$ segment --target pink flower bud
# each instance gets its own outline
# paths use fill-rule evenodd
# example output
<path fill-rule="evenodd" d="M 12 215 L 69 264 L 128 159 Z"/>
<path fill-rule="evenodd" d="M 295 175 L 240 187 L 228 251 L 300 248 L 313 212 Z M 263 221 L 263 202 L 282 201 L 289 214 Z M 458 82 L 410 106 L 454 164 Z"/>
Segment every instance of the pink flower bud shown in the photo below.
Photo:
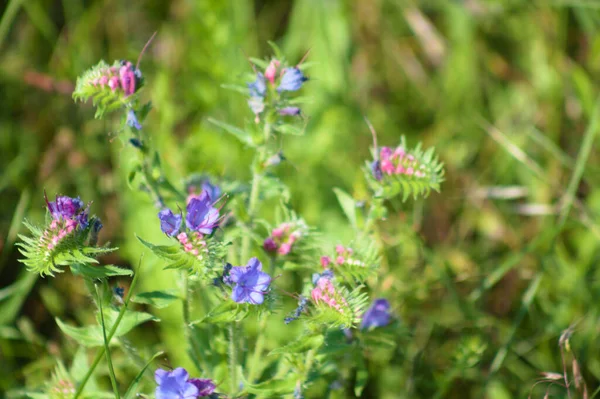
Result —
<path fill-rule="evenodd" d="M 284 233 L 284 230 L 281 228 L 275 228 L 272 232 L 272 236 L 278 238 L 282 237 Z"/>
<path fill-rule="evenodd" d="M 191 252 L 192 255 L 197 256 L 199 253 L 200 252 L 196 249 L 193 249 Z"/>
<path fill-rule="evenodd" d="M 183 232 L 179 234 L 178 233 L 177 238 L 180 242 L 180 243 L 185 245 L 188 241 L 187 233 Z"/>
<path fill-rule="evenodd" d="M 320 260 L 323 268 L 327 268 L 331 262 L 331 258 L 328 256 L 322 256 Z"/>
<path fill-rule="evenodd" d="M 394 167 L 393 163 L 389 160 L 386 159 L 381 161 L 381 169 L 384 173 L 391 174 L 394 172 Z"/>
<path fill-rule="evenodd" d="M 339 255 L 343 255 L 345 252 L 345 247 L 342 245 L 337 244 L 335 248 L 337 254 Z"/>
<path fill-rule="evenodd" d="M 99 78 L 98 82 L 103 88 L 108 82 L 108 77 L 105 75 L 104 75 Z"/>
<path fill-rule="evenodd" d="M 336 263 L 341 265 L 342 264 L 346 261 L 345 260 L 343 256 L 338 256 L 336 259 Z"/>
<path fill-rule="evenodd" d="M 290 253 L 291 251 L 291 244 L 287 243 L 284 243 L 279 247 L 278 252 L 280 255 L 286 255 Z"/>
<path fill-rule="evenodd" d="M 277 72 L 277 69 L 280 65 L 280 61 L 276 60 L 272 60 L 266 69 L 264 74 L 265 78 L 269 80 L 273 85 L 274 83 Z"/>
<path fill-rule="evenodd" d="M 188 242 L 189 243 L 184 244 L 184 247 L 185 251 L 189 252 L 190 251 L 193 249 L 193 245 L 192 244 Z"/>
<path fill-rule="evenodd" d="M 263 244 L 263 248 L 268 252 L 273 252 L 277 251 L 278 247 L 277 243 L 274 241 L 272 237 L 267 237 L 269 238 L 266 238 Z"/>
<path fill-rule="evenodd" d="M 119 86 L 119 79 L 115 76 L 112 76 L 108 82 L 108 85 L 112 91 L 115 91 Z"/>

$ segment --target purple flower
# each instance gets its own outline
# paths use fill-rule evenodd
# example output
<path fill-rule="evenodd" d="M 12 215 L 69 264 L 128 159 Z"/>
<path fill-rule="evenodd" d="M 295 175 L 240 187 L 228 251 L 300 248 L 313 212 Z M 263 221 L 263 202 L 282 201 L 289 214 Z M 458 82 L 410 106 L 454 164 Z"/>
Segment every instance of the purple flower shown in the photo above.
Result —
<path fill-rule="evenodd" d="M 221 195 L 221 188 L 217 185 L 212 184 L 209 179 L 207 179 L 202 182 L 201 189 L 207 193 L 209 197 L 212 201 L 216 201 Z"/>
<path fill-rule="evenodd" d="M 141 130 L 142 128 L 141 124 L 139 123 L 135 113 L 134 110 L 130 109 L 127 114 L 126 124 L 132 128 L 136 129 L 137 130 Z"/>
<path fill-rule="evenodd" d="M 194 399 L 198 397 L 199 393 L 199 389 L 195 384 L 188 380 L 189 374 L 184 368 L 177 368 L 170 372 L 162 369 L 157 369 L 155 373 L 155 380 L 158 385 L 155 392 L 156 399 Z"/>
<path fill-rule="evenodd" d="M 266 93 L 266 84 L 264 75 L 262 73 L 258 72 L 256 76 L 256 80 L 254 82 L 250 83 L 247 84 L 249 89 L 249 93 L 251 97 L 264 97 Z"/>
<path fill-rule="evenodd" d="M 262 304 L 264 300 L 264 295 L 268 289 L 269 285 L 271 281 L 271 277 L 266 273 L 262 272 L 262 265 L 257 258 L 251 258 L 246 266 L 233 267 L 230 272 L 230 281 L 236 284 L 232 293 L 232 298 L 235 302 L 240 303 Z"/>
<path fill-rule="evenodd" d="M 190 383 L 194 384 L 198 390 L 198 397 L 203 397 L 211 395 L 214 391 L 216 387 L 212 380 L 208 379 L 202 379 L 194 378 L 189 380 Z"/>
<path fill-rule="evenodd" d="M 300 89 L 303 83 L 308 80 L 303 74 L 297 66 L 292 68 L 286 68 L 281 79 L 280 85 L 277 90 L 278 92 L 287 91 L 295 91 Z"/>
<path fill-rule="evenodd" d="M 383 327 L 389 324 L 391 319 L 390 310 L 390 304 L 387 299 L 376 299 L 373 303 L 369 309 L 365 313 L 362 320 L 361 325 L 361 330 L 365 330 L 379 327 Z"/>
<path fill-rule="evenodd" d="M 169 209 L 166 208 L 157 213 L 161 223 L 161 229 L 164 233 L 170 237 L 172 237 L 179 233 L 182 221 L 182 214 L 175 214 Z"/>
<path fill-rule="evenodd" d="M 83 206 L 83 202 L 81 201 L 79 197 L 73 198 L 66 196 L 58 196 L 55 201 L 49 203 L 46 196 L 46 201 L 48 209 L 54 219 L 72 219 L 80 210 Z M 86 219 L 87 222 L 87 216 Z"/>
<path fill-rule="evenodd" d="M 284 108 L 283 108 L 278 111 L 280 115 L 284 115 L 284 116 L 288 115 L 291 116 L 295 116 L 300 115 L 301 111 L 300 108 L 296 107 L 286 107 Z"/>
<path fill-rule="evenodd" d="M 276 243 L 272 237 L 269 237 L 265 239 L 263 245 L 264 250 L 268 252 L 273 252 L 277 251 L 278 247 L 277 243 Z"/>
<path fill-rule="evenodd" d="M 212 207 L 213 203 L 209 195 L 206 191 L 202 191 L 200 195 L 189 200 L 187 207 L 186 224 L 189 229 L 195 231 L 205 234 L 211 234 L 213 229 L 218 225 L 219 211 L 217 208 Z"/>
<path fill-rule="evenodd" d="M 89 224 L 88 220 L 89 212 L 89 207 L 88 207 L 76 216 L 76 218 L 79 228 L 83 229 L 87 228 L 88 224 Z"/>

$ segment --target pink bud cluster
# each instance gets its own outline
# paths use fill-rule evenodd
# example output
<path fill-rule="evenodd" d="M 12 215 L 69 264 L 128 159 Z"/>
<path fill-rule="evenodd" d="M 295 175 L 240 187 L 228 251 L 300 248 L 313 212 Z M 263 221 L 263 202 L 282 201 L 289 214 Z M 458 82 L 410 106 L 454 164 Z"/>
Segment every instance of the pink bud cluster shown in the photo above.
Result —
<path fill-rule="evenodd" d="M 137 77 L 140 73 L 133 67 L 132 63 L 127 61 L 128 62 L 122 62 L 120 67 L 114 66 L 109 67 L 104 70 L 101 76 L 90 81 L 90 84 L 97 88 L 99 86 L 104 89 L 107 86 L 114 92 L 118 90 L 122 90 L 126 97 L 136 92 Z"/>
<path fill-rule="evenodd" d="M 323 303 L 328 306 L 339 311 L 341 313 L 343 313 L 343 306 L 347 306 L 347 302 L 335 289 L 334 285 L 330 279 L 325 277 L 321 277 L 317 282 L 316 287 L 312 289 L 311 294 L 312 299 L 315 304 Z"/>
<path fill-rule="evenodd" d="M 68 398 L 72 397 L 76 390 L 73 383 L 67 380 L 59 380 L 54 387 L 50 390 L 51 397 L 62 398 Z"/>
<path fill-rule="evenodd" d="M 188 237 L 188 233 L 183 232 L 177 235 L 178 240 L 182 245 L 185 251 L 186 252 L 194 256 L 199 260 L 203 259 L 202 253 L 208 253 L 207 242 L 203 239 L 204 235 L 198 232 L 192 232 Z"/>
<path fill-rule="evenodd" d="M 293 245 L 298 239 L 302 237 L 302 232 L 294 227 L 297 227 L 291 223 L 283 223 L 272 231 L 270 236 L 264 241 L 263 247 L 268 252 L 275 252 L 280 255 L 286 255 L 290 253 Z"/>
<path fill-rule="evenodd" d="M 407 153 L 405 149 L 401 146 L 400 146 L 395 149 L 388 147 L 382 147 L 380 151 L 380 167 L 382 172 L 388 175 L 398 175 L 413 176 L 419 178 L 426 177 L 425 165 L 419 163 L 412 154 Z"/>
<path fill-rule="evenodd" d="M 53 249 L 67 236 L 74 232 L 78 225 L 78 221 L 74 219 L 53 219 L 50 225 L 43 233 L 40 239 L 40 244 L 46 248 L 46 256 L 48 257 Z"/>
<path fill-rule="evenodd" d="M 339 265 L 348 264 L 359 266 L 365 266 L 365 263 L 353 257 L 354 252 L 352 248 L 341 246 L 343 245 L 337 245 L 335 249 L 336 253 L 335 260 L 335 264 Z M 332 257 L 328 256 L 322 256 L 320 261 L 323 268 L 328 268 L 333 262 Z"/>

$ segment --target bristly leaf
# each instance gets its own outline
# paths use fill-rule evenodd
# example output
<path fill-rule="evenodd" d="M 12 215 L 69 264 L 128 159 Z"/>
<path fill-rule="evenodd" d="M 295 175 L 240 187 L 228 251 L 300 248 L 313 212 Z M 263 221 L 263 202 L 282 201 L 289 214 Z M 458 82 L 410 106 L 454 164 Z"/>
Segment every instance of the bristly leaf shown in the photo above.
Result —
<path fill-rule="evenodd" d="M 95 118 L 102 118 L 105 114 L 133 103 L 136 99 L 136 95 L 143 84 L 143 79 L 141 73 L 130 64 L 123 61 L 115 61 L 112 65 L 108 65 L 105 61 L 100 61 L 99 63 L 88 70 L 82 75 L 78 77 L 75 89 L 72 95 L 74 100 L 86 101 L 92 98 L 93 104 L 96 108 Z M 127 68 L 124 72 L 120 72 L 123 68 Z"/>
<path fill-rule="evenodd" d="M 26 227 L 30 230 L 32 236 L 18 235 L 22 241 L 16 244 L 19 248 L 19 251 L 24 255 L 25 259 L 20 259 L 19 262 L 24 263 L 29 271 L 40 274 L 42 277 L 47 275 L 52 276 L 56 273 L 62 273 L 60 266 L 65 266 L 75 264 L 75 263 L 85 265 L 93 264 L 99 262 L 94 258 L 100 255 L 111 252 L 117 249 L 108 247 L 94 247 L 87 244 L 93 224 L 93 217 L 86 228 L 79 228 L 61 238 L 58 242 L 54 243 L 52 238 L 55 238 L 49 228 L 42 229 L 31 224 L 26 221 L 24 223 Z"/>
<path fill-rule="evenodd" d="M 223 259 L 227 253 L 227 244 L 211 238 L 207 239 L 204 253 L 196 256 L 184 251 L 182 245 L 162 246 L 154 245 L 144 240 L 136 235 L 139 241 L 151 250 L 155 255 L 168 261 L 164 269 L 179 269 L 188 270 L 196 275 L 206 282 L 212 283 L 212 279 L 221 275 L 223 266 Z"/>
<path fill-rule="evenodd" d="M 420 142 L 413 150 L 407 148 L 405 137 L 401 136 L 401 144 L 395 148 L 386 147 L 376 148 L 375 161 L 367 164 L 364 170 L 376 198 L 390 199 L 400 194 L 402 195 L 402 200 L 405 201 L 411 196 L 415 199 L 420 196 L 427 197 L 432 190 L 439 192 L 441 184 L 444 180 L 444 170 L 443 165 L 435 155 L 433 147 L 423 152 Z"/>

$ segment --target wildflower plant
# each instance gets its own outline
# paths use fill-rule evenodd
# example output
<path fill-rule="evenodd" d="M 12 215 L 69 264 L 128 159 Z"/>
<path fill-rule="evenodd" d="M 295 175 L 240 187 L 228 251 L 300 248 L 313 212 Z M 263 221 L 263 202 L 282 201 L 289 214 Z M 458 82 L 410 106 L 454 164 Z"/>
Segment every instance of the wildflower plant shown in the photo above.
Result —
<path fill-rule="evenodd" d="M 126 61 L 98 64 L 79 77 L 73 99 L 94 101 L 97 119 L 105 117 L 111 112 L 122 112 L 120 136 L 124 144 L 134 146 L 138 156 L 127 179 L 132 189 L 147 193 L 156 210 L 154 228 L 165 235 L 162 244 L 145 240 L 145 232 L 137 232 L 139 242 L 161 260 L 163 267 L 181 276 L 182 291 L 136 292 L 136 282 L 143 269 L 129 270 L 109 265 L 99 266 L 95 257 L 115 249 L 96 245 L 100 222 L 79 198 L 58 196 L 54 202 L 47 201 L 48 214 L 46 224 L 40 228 L 27 223 L 32 234 L 20 237 L 24 263 L 31 272 L 52 276 L 67 265 L 83 279 L 97 307 L 97 324 L 77 327 L 57 319 L 60 329 L 86 349 L 99 348 L 85 376 L 62 383 L 72 399 L 98 394 L 87 384 L 99 363 L 105 358 L 113 396 L 166 398 L 267 397 L 299 396 L 321 379 L 331 384 L 341 377 L 334 371 L 344 369 L 344 359 L 338 356 L 343 351 L 358 363 L 360 375 L 352 389 L 359 395 L 368 379 L 366 352 L 379 343 L 368 338 L 375 330 L 388 328 L 396 318 L 388 299 L 371 300 L 369 295 L 379 271 L 380 249 L 371 228 L 380 220 L 383 201 L 397 195 L 419 197 L 439 189 L 444 170 L 432 150 L 424 151 L 418 146 L 410 151 L 403 138 L 398 148 L 374 147 L 374 161 L 367 166 L 367 181 L 372 189 L 371 212 L 359 223 L 355 198 L 339 189 L 334 190 L 342 208 L 358 235 L 352 243 L 327 250 L 314 228 L 292 210 L 288 196 L 280 195 L 281 208 L 266 209 L 263 205 L 266 184 L 276 178 L 276 166 L 285 160 L 281 147 L 286 134 L 303 135 L 305 126 L 299 93 L 310 81 L 305 62 L 289 63 L 274 44 L 275 56 L 264 60 L 250 59 L 252 71 L 243 85 L 228 85 L 245 95 L 249 120 L 243 128 L 210 118 L 211 123 L 231 134 L 254 151 L 250 184 L 214 179 L 201 174 L 181 178 L 182 184 L 172 183 L 163 171 L 160 152 L 154 148 L 145 122 L 152 104 L 142 104 L 138 93 L 146 82 L 139 66 Z M 153 365 L 160 352 L 148 359 L 126 391 L 112 364 L 115 340 L 141 324 L 160 320 L 134 306 L 162 308 L 177 302 L 182 306 L 186 349 L 197 370 L 190 373 L 182 367 L 168 368 Z M 273 320 L 289 331 L 290 341 L 274 349 L 267 340 L 267 327 Z M 303 283 L 297 292 L 287 292 L 278 278 L 296 278 Z M 148 368 L 154 369 L 154 387 L 140 386 L 140 380 Z M 121 285 L 111 286 L 109 279 L 134 275 L 126 291 Z M 245 322 L 256 322 L 256 336 L 245 336 Z"/>

